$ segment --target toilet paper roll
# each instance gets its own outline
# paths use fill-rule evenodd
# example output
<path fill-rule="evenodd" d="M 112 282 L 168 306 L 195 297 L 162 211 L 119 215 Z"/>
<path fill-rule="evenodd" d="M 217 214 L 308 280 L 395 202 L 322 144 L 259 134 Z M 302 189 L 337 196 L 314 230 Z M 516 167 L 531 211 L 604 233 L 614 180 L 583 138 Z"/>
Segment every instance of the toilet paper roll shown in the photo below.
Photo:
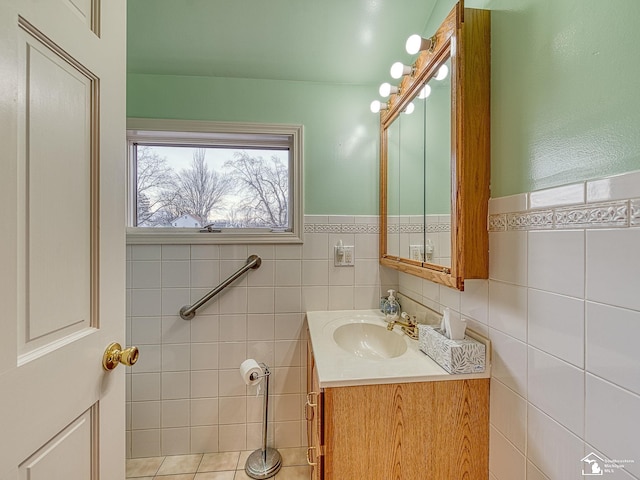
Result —
<path fill-rule="evenodd" d="M 259 384 L 262 380 L 263 371 L 255 359 L 245 359 L 240 366 L 240 373 L 246 385 L 255 385 Z M 251 375 L 255 373 L 255 379 L 252 380 Z"/>

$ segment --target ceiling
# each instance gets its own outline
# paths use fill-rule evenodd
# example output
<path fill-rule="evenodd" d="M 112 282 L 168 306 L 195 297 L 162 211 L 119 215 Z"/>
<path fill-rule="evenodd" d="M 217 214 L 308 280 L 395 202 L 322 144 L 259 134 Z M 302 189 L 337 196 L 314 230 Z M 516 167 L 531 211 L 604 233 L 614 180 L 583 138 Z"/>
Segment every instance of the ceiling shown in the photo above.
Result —
<path fill-rule="evenodd" d="M 412 62 L 413 58 L 404 52 L 404 43 L 410 34 L 423 32 L 436 0 L 128 0 L 128 53 L 127 68 L 129 73 L 250 78 L 349 84 L 377 84 L 390 79 L 389 68 L 394 61 Z"/>

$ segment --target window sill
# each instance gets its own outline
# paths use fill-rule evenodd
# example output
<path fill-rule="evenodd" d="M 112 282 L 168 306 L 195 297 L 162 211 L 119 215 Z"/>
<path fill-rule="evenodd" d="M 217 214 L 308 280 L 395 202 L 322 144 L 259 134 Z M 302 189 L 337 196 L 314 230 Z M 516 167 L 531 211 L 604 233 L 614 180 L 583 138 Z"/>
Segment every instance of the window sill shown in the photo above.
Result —
<path fill-rule="evenodd" d="M 266 232 L 262 231 L 256 232 L 209 232 L 201 233 L 196 229 L 183 229 L 187 231 L 177 231 L 171 228 L 144 228 L 128 227 L 126 231 L 126 244 L 133 244 L 254 244 L 302 244 L 303 241 L 300 234 L 289 232 Z"/>

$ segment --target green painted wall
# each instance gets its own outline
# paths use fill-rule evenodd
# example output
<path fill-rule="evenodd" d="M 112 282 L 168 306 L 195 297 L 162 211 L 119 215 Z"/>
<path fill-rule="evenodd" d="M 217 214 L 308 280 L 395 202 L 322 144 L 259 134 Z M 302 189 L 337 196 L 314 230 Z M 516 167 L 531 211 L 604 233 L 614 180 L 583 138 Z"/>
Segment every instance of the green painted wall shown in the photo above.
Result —
<path fill-rule="evenodd" d="M 640 75 L 640 29 L 636 26 L 640 15 L 640 0 L 466 0 L 466 7 L 492 9 L 492 196 L 496 197 L 535 190 L 640 169 L 640 96 L 637 91 Z M 376 214 L 378 210 L 378 117 L 368 111 L 369 102 L 376 97 L 376 83 L 387 79 L 372 79 L 372 86 L 355 86 L 262 80 L 144 75 L 129 74 L 128 79 L 128 116 L 139 117 L 261 122 L 300 123 L 305 124 L 305 214 Z M 426 35 L 431 34 L 454 5 L 456 0 L 439 0 L 425 30 Z"/>
<path fill-rule="evenodd" d="M 224 121 L 304 124 L 304 210 L 306 214 L 325 214 L 374 215 L 378 214 L 379 153 L 379 116 L 371 113 L 369 107 L 371 100 L 377 97 L 377 88 L 373 86 L 334 85 L 303 82 L 206 77 L 129 74 L 127 84 L 127 116 L 134 117 Z"/>
<path fill-rule="evenodd" d="M 638 27 L 640 4 L 639 0 L 466 0 L 465 5 L 470 8 L 492 9 L 492 196 L 496 197 L 535 190 L 640 169 L 640 96 L 638 92 L 640 73 L 640 31 Z M 439 0 L 425 30 L 427 35 L 434 31 L 455 4 L 455 0 Z"/>

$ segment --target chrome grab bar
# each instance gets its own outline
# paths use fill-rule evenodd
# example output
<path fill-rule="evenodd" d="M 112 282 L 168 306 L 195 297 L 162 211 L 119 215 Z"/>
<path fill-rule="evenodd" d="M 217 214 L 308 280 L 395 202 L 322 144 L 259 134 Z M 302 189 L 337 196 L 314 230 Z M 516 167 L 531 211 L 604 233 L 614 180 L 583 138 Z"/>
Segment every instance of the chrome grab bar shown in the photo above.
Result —
<path fill-rule="evenodd" d="M 191 305 L 186 305 L 181 308 L 179 313 L 182 319 L 186 320 L 190 320 L 196 315 L 196 310 L 206 303 L 250 269 L 256 269 L 260 267 L 261 263 L 261 258 L 255 254 L 248 257 L 248 258 L 244 266 L 242 267 L 195 303 Z"/>

